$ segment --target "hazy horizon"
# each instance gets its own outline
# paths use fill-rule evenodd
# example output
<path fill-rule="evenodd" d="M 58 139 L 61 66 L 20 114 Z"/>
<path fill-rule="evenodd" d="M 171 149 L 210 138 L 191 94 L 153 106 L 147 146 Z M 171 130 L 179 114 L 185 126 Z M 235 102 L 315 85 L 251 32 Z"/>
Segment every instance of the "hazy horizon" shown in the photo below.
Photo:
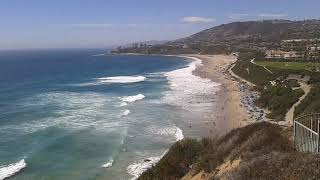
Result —
<path fill-rule="evenodd" d="M 210 1 L 208 0 L 198 2 L 187 0 L 183 2 L 179 1 L 170 1 L 168 0 L 152 2 L 145 0 L 140 0 L 139 2 L 125 1 L 120 2 L 116 1 L 81 1 L 71 0 L 66 2 L 61 0 L 46 2 L 38 0 L 31 0 L 26 3 L 16 0 L 2 2 L 0 8 L 0 16 L 2 24 L 0 31 L 0 49 L 34 49 L 79 48 L 109 48 L 114 46 L 137 42 L 153 40 L 172 40 L 184 37 L 214 26 L 235 21 L 278 19 L 300 20 L 309 19 L 319 19 L 320 15 L 316 10 L 320 2 L 313 0 L 302 1 L 296 0 L 287 0 L 279 1 L 271 0 L 267 2 L 253 2 L 249 0 L 240 0 L 236 2 L 229 0 L 221 2 L 217 0 Z"/>

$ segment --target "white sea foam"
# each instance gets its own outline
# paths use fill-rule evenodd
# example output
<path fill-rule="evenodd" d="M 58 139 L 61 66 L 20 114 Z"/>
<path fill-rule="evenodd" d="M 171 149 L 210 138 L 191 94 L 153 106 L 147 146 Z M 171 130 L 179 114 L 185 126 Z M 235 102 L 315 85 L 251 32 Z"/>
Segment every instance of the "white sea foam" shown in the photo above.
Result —
<path fill-rule="evenodd" d="M 201 66 L 202 64 L 201 60 L 197 58 L 189 57 L 182 57 L 194 60 L 190 63 L 189 63 L 187 67 L 180 69 L 175 70 L 164 74 L 169 81 L 170 87 L 171 90 L 166 92 L 163 100 L 167 103 L 175 105 L 180 106 L 188 110 L 194 110 L 196 107 L 198 110 L 202 107 L 207 108 L 205 107 L 211 106 L 211 98 L 208 97 L 215 93 L 219 90 L 220 84 L 214 82 L 209 79 L 202 78 L 198 76 L 193 75 L 193 71 L 195 70 L 197 66 Z"/>
<path fill-rule="evenodd" d="M 21 100 L 21 104 L 18 104 L 20 108 L 29 107 L 38 108 L 44 106 L 51 106 L 60 107 L 53 111 L 54 115 L 37 119 L 22 123 L 3 126 L 0 127 L 0 131 L 13 132 L 21 133 L 22 134 L 31 133 L 51 127 L 56 127 L 71 130 L 79 130 L 89 128 L 105 133 L 112 131 L 123 131 L 126 127 L 125 122 L 122 122 L 121 119 L 114 118 L 121 114 L 121 109 L 111 109 L 115 107 L 111 104 L 119 100 L 115 97 L 111 97 L 106 94 L 94 93 L 91 92 L 87 93 L 60 92 L 58 93 L 45 93 Z"/>
<path fill-rule="evenodd" d="M 163 75 L 167 72 L 156 72 L 154 73 L 148 73 L 146 76 L 146 77 L 151 78 L 156 78 L 163 77 Z"/>
<path fill-rule="evenodd" d="M 128 173 L 134 176 L 135 177 L 131 179 L 133 180 L 137 179 L 142 173 L 150 168 L 156 164 L 161 158 L 162 157 L 151 157 L 147 159 L 137 163 L 134 163 L 128 166 L 127 169 Z"/>
<path fill-rule="evenodd" d="M 115 77 L 108 77 L 96 78 L 92 80 L 94 81 L 84 83 L 72 84 L 68 84 L 71 86 L 83 87 L 88 86 L 94 86 L 108 84 L 113 84 L 111 83 L 120 84 L 126 84 L 142 82 L 146 80 L 147 78 L 143 76 L 117 76 Z"/>
<path fill-rule="evenodd" d="M 118 76 L 114 77 L 110 77 L 98 78 L 98 80 L 102 83 L 133 83 L 142 82 L 146 80 L 146 77 L 142 76 Z"/>
<path fill-rule="evenodd" d="M 122 102 L 119 106 L 119 107 L 123 107 L 129 105 L 125 102 Z"/>
<path fill-rule="evenodd" d="M 105 54 L 94 54 L 96 55 L 91 55 L 96 57 L 99 56 L 105 56 Z"/>
<path fill-rule="evenodd" d="M 19 162 L 5 166 L 0 166 L 0 180 L 2 180 L 6 178 L 10 177 L 15 174 L 19 172 L 21 170 L 25 168 L 27 164 L 26 163 L 24 159 L 20 160 Z"/>
<path fill-rule="evenodd" d="M 179 141 L 183 139 L 184 139 L 184 137 L 183 132 L 180 128 L 176 127 L 175 137 L 177 141 Z"/>
<path fill-rule="evenodd" d="M 122 114 L 121 116 L 128 116 L 130 114 L 130 110 L 125 110 Z"/>
<path fill-rule="evenodd" d="M 179 106 L 192 111 L 196 108 L 200 113 L 212 111 L 212 103 L 208 97 L 217 92 L 219 89 L 220 84 L 214 82 L 209 79 L 206 79 L 193 75 L 193 71 L 197 68 L 195 67 L 202 65 L 201 60 L 196 58 L 184 57 L 182 58 L 188 58 L 193 60 L 187 67 L 169 72 L 164 74 L 169 81 L 170 87 L 171 90 L 166 92 L 163 100 L 167 103 Z M 162 157 L 151 157 L 146 161 L 144 160 L 137 163 L 130 165 L 127 169 L 129 173 L 135 177 L 134 179 L 138 178 L 142 173 L 157 163 Z M 184 139 L 183 131 L 177 127 L 150 127 L 147 131 L 152 134 L 169 136 L 173 135 L 177 141 Z"/>
<path fill-rule="evenodd" d="M 137 94 L 139 95 L 129 96 L 120 97 L 121 100 L 125 102 L 133 102 L 144 99 L 146 97 L 142 94 Z"/>
<path fill-rule="evenodd" d="M 167 152 L 166 150 L 161 156 L 156 157 L 152 157 L 139 161 L 141 162 L 134 163 L 132 164 L 127 167 L 127 172 L 133 176 L 135 177 L 131 179 L 133 180 L 137 179 L 142 173 L 150 168 L 156 164 Z"/>
<path fill-rule="evenodd" d="M 154 135 L 170 136 L 174 136 L 176 139 L 176 141 L 182 140 L 184 138 L 182 130 L 180 128 L 173 126 L 175 127 L 156 127 L 152 126 L 152 127 L 147 128 L 147 132 Z"/>
<path fill-rule="evenodd" d="M 101 167 L 105 168 L 109 168 L 112 167 L 114 160 L 113 159 L 109 160 L 105 165 L 104 163 Z"/>
<path fill-rule="evenodd" d="M 128 173 L 135 177 L 131 179 L 133 180 L 136 180 L 141 174 L 153 166 L 158 162 L 159 162 L 162 157 L 169 151 L 167 150 L 160 156 L 152 157 L 139 161 L 141 162 L 134 163 L 128 166 L 127 169 Z M 147 131 L 157 135 L 174 135 L 176 139 L 176 141 L 182 140 L 184 138 L 183 133 L 181 129 L 177 127 L 170 127 L 164 128 L 150 127 Z"/>

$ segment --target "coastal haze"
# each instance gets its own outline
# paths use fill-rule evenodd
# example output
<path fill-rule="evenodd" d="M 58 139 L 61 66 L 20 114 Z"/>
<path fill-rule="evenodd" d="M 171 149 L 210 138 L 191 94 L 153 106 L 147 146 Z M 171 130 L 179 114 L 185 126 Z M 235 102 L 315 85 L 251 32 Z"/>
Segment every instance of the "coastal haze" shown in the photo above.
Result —
<path fill-rule="evenodd" d="M 316 0 L 300 1 L 302 0 L 262 1 L 240 0 L 241 1 L 227 0 L 222 1 L 214 0 L 205 0 L 201 1 L 187 0 L 183 2 L 176 0 L 151 1 L 147 0 L 131 1 L 127 0 L 119 2 L 115 0 L 101 1 L 97 0 L 93 1 L 63 0 L 48 1 L 32 0 L 25 3 L 18 0 L 1 1 L 0 12 L 0 21 L 2 25 L 0 32 L 0 49 L 50 48 L 103 48 L 139 42 L 156 40 L 160 41 L 167 40 L 173 40 L 186 37 L 202 30 L 210 28 L 219 25 L 237 21 L 280 19 L 298 20 L 313 19 L 319 18 L 318 7 L 320 2 Z"/>

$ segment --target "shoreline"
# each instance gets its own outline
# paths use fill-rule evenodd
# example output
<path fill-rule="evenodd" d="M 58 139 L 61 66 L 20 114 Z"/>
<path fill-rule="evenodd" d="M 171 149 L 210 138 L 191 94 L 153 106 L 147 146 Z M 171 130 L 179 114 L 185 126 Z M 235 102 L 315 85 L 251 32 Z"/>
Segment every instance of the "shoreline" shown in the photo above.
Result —
<path fill-rule="evenodd" d="M 178 57 L 191 61 L 187 67 L 175 70 L 170 72 L 185 70 L 188 69 L 188 71 L 181 74 L 183 76 L 189 76 L 188 74 L 197 78 L 188 77 L 189 82 L 189 86 L 182 86 L 184 87 L 201 96 L 202 101 L 193 101 L 189 102 L 191 106 L 195 108 L 202 103 L 210 103 L 207 107 L 209 111 L 200 113 L 196 109 L 196 118 L 192 118 L 190 122 L 179 121 L 176 124 L 177 131 L 175 135 L 177 141 L 182 140 L 185 133 L 187 137 L 212 137 L 221 136 L 229 132 L 233 129 L 241 127 L 249 124 L 249 116 L 246 109 L 241 104 L 241 99 L 242 95 L 240 89 L 240 84 L 228 71 L 229 67 L 238 59 L 234 56 L 226 55 L 214 55 L 216 56 L 206 55 L 183 54 L 181 55 L 158 55 L 156 56 L 173 57 Z M 163 151 L 161 156 L 155 156 L 147 158 L 129 165 L 127 169 L 128 174 L 132 175 L 134 180 L 138 177 L 146 170 L 157 163 L 166 153 Z M 214 86 L 210 91 L 203 90 L 194 92 L 190 84 L 197 86 L 200 80 L 210 84 L 205 86 Z M 145 55 L 143 54 L 124 54 L 127 55 Z M 188 136 L 191 134 L 196 136 Z M 194 70 L 190 71 L 189 72 L 190 68 Z"/>
<path fill-rule="evenodd" d="M 187 55 L 179 56 L 180 57 L 185 57 L 196 58 L 201 61 L 201 65 L 197 66 L 193 74 L 202 78 L 209 79 L 212 81 L 220 84 L 220 90 L 211 97 L 209 98 L 214 98 L 218 99 L 216 106 L 213 110 L 210 117 L 216 131 L 217 132 L 212 132 L 212 136 L 219 136 L 223 135 L 227 133 L 233 129 L 245 126 L 252 123 L 246 108 L 242 106 L 241 97 L 245 94 L 239 90 L 240 83 L 229 73 L 229 69 L 234 63 L 237 59 L 235 56 L 227 55 L 198 55 L 191 54 Z"/>
<path fill-rule="evenodd" d="M 227 133 L 233 129 L 239 128 L 255 122 L 251 118 L 247 109 L 243 106 L 241 98 L 246 95 L 246 92 L 240 92 L 241 81 L 235 77 L 231 71 L 232 67 L 237 60 L 237 57 L 232 55 L 210 55 L 188 54 L 167 55 L 165 54 L 151 54 L 129 53 L 128 52 L 120 55 L 124 55 L 163 56 L 166 57 L 177 57 L 186 59 L 194 61 L 200 61 L 200 65 L 197 65 L 195 69 L 192 74 L 199 77 L 203 79 L 208 79 L 212 82 L 220 84 L 218 92 L 213 92 L 208 98 L 213 101 L 217 102 L 213 106 L 209 116 L 204 119 L 202 118 L 200 123 L 204 123 L 203 127 L 206 128 L 202 130 L 207 133 L 199 133 L 198 136 L 203 138 L 207 134 L 212 137 L 221 136 Z M 180 127 L 183 131 L 183 127 Z M 249 86 L 252 85 L 250 82 Z"/>
<path fill-rule="evenodd" d="M 187 116 L 183 117 L 177 121 L 175 121 L 176 131 L 175 135 L 176 141 L 182 140 L 184 136 L 188 137 L 197 138 L 217 136 L 220 136 L 238 126 L 233 125 L 229 125 L 229 123 L 224 116 L 216 115 L 225 104 L 220 102 L 220 99 L 226 99 L 224 94 L 220 94 L 223 85 L 215 79 L 201 76 L 196 73 L 201 67 L 205 67 L 203 64 L 203 60 L 192 55 L 159 55 L 166 57 L 178 57 L 189 62 L 187 66 L 185 67 L 173 70 L 164 74 L 167 78 L 170 86 L 170 92 L 174 93 L 169 95 L 169 100 L 165 98 L 165 102 L 181 107 L 181 111 L 188 111 Z M 166 151 L 161 153 L 161 154 L 142 159 L 129 165 L 127 168 L 127 173 L 133 176 L 132 180 L 136 179 L 145 171 L 157 163 L 166 153 L 169 149 Z M 223 108 L 226 113 L 230 108 Z M 176 98 L 171 99 L 172 95 Z M 141 54 L 133 54 L 137 56 Z"/>

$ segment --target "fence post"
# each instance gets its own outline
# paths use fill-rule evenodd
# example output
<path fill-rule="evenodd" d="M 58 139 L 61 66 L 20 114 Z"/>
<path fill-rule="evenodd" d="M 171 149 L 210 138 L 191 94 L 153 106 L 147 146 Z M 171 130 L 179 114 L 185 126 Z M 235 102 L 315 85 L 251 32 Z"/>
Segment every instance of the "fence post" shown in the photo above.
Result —
<path fill-rule="evenodd" d="M 296 123 L 294 118 L 293 123 L 294 124 L 293 131 L 293 137 L 294 147 L 297 148 L 296 143 Z"/>
<path fill-rule="evenodd" d="M 294 145 L 297 150 L 305 152 L 320 153 L 320 113 L 315 113 L 317 114 L 312 114 L 303 116 L 293 119 L 293 141 Z"/>
<path fill-rule="evenodd" d="M 320 153 L 320 122 L 318 118 L 318 134 L 317 147 L 317 153 Z"/>

